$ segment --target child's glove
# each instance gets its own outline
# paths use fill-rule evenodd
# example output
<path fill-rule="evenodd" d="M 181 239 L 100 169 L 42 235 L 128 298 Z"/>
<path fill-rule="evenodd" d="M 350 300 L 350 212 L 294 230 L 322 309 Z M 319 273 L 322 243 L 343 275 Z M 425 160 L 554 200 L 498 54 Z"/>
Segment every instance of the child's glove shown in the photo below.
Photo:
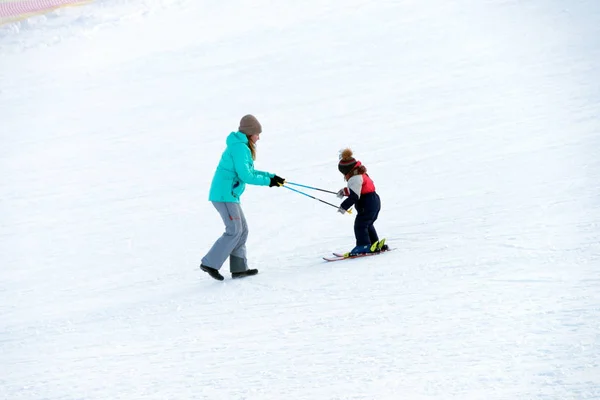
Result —
<path fill-rule="evenodd" d="M 346 214 L 347 212 L 347 210 L 341 207 L 339 207 L 337 211 L 342 214 Z"/>
<path fill-rule="evenodd" d="M 349 188 L 342 188 L 337 192 L 336 196 L 341 199 L 342 198 L 346 196 L 349 196 L 348 189 Z"/>

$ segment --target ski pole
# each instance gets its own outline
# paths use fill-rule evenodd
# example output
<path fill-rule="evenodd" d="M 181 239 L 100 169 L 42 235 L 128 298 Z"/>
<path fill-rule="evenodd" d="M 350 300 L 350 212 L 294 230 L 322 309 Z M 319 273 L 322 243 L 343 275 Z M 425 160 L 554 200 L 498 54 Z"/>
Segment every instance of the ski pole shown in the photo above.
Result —
<path fill-rule="evenodd" d="M 337 192 L 332 191 L 318 188 L 300 184 L 286 181 L 285 183 L 291 185 L 293 185 L 301 187 L 324 192 L 333 194 L 337 194 Z"/>
<path fill-rule="evenodd" d="M 315 200 L 317 200 L 323 203 L 339 209 L 339 206 L 333 204 L 325 201 L 313 196 L 301 191 L 287 186 L 282 186 L 284 187 L 295 192 L 302 194 Z M 347 213 L 351 214 L 351 209 L 350 209 L 346 211 L 348 212 Z"/>

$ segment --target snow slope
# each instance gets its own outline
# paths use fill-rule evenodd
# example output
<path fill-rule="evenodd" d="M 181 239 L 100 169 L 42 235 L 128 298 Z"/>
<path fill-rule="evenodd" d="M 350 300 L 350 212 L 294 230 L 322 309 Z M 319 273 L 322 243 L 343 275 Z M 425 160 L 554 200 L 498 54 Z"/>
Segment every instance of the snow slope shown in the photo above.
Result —
<path fill-rule="evenodd" d="M 283 2 L 149 1 L 101 1 L 0 27 L 0 399 L 600 399 L 600 90 L 600 4 L 594 1 L 550 2 L 540 0 L 308 1 L 293 5 Z M 368 168 L 384 203 L 377 229 L 397 251 L 380 256 L 328 264 L 320 256 L 353 247 L 352 216 L 342 216 L 333 208 L 282 188 L 248 187 L 242 202 L 250 225 L 249 258 L 261 274 L 247 280 L 216 282 L 197 269 L 200 259 L 223 230 L 220 219 L 207 198 L 209 185 L 226 137 L 244 113 L 255 113 L 264 125 L 256 166 L 296 182 L 336 190 L 345 185 L 336 167 L 338 149 L 348 145 Z M 315 195 L 337 204 L 337 198 L 313 191 Z"/>

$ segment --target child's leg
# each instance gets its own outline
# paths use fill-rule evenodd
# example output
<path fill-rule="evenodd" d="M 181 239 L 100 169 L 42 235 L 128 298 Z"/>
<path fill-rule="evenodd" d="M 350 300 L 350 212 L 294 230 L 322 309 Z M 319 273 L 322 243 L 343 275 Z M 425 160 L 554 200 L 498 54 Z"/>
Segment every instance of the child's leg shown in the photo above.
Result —
<path fill-rule="evenodd" d="M 371 244 L 373 244 L 379 241 L 379 238 L 376 230 L 374 226 L 374 223 L 377 219 L 380 211 L 381 205 L 379 196 L 375 193 L 374 193 L 369 205 L 372 212 L 372 218 L 368 227 L 368 231 Z"/>
<path fill-rule="evenodd" d="M 371 244 L 373 244 L 380 240 L 379 239 L 375 228 L 373 224 L 371 223 L 368 228 L 368 233 L 370 240 Z"/>
<path fill-rule="evenodd" d="M 371 217 L 368 215 L 363 213 L 356 216 L 354 227 L 354 231 L 356 240 L 356 246 L 370 246 L 371 242 L 369 228 L 372 224 Z"/>
<path fill-rule="evenodd" d="M 378 240 L 378 236 L 373 224 L 377 220 L 380 209 L 380 199 L 377 193 L 372 193 L 363 197 L 362 202 L 362 207 L 357 207 L 358 214 L 356 218 L 354 227 L 357 246 L 370 246 Z"/>

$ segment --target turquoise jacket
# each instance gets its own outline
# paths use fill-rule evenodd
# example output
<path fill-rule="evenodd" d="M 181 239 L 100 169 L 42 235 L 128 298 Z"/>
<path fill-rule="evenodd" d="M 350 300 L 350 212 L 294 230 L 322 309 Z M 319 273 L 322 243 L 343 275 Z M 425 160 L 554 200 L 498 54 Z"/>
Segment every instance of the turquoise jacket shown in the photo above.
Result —
<path fill-rule="evenodd" d="M 238 131 L 230 133 L 226 140 L 227 147 L 223 153 L 213 178 L 210 189 L 209 196 L 209 201 L 216 202 L 230 202 L 239 203 L 241 196 L 245 189 L 246 184 L 265 186 L 269 186 L 270 178 L 275 175 L 269 172 L 259 171 L 254 169 L 254 164 L 248 144 L 248 137 L 243 133 Z"/>

